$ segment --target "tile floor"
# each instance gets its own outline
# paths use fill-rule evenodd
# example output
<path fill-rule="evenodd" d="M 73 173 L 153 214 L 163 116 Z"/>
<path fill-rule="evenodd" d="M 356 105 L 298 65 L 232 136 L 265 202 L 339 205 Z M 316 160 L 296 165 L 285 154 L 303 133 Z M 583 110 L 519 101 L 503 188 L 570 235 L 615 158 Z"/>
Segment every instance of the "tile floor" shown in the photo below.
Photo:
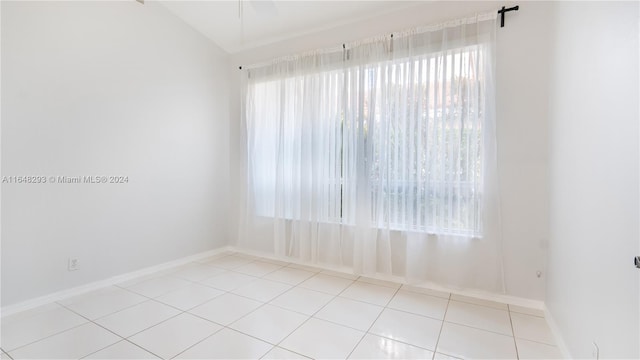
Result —
<path fill-rule="evenodd" d="M 223 254 L 214 257 L 9 316 L 2 319 L 2 359 L 214 359 L 218 358 L 273 359 L 336 358 L 364 359 L 393 358 L 444 359 L 467 358 L 551 359 L 561 357 L 541 311 L 414 287 L 237 254 Z"/>

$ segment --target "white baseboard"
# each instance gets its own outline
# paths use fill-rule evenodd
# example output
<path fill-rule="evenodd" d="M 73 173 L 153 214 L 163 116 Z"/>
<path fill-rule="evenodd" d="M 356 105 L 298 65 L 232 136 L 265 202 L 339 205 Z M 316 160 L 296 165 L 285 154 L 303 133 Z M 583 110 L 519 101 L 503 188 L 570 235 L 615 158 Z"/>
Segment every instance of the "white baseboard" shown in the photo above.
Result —
<path fill-rule="evenodd" d="M 51 303 L 57 301 L 79 295 L 102 288 L 151 274 L 156 272 L 165 270 L 228 251 L 232 251 L 230 247 L 226 246 L 221 248 L 203 252 L 174 260 L 113 277 L 72 288 L 60 291 L 43 296 L 31 299 L 15 304 L 3 307 L 0 310 L 1 317 L 3 317 Z"/>
<path fill-rule="evenodd" d="M 524 298 L 503 294 L 494 293 L 475 289 L 465 289 L 455 288 L 440 284 L 428 282 L 417 284 L 408 284 L 412 286 L 421 287 L 447 292 L 454 294 L 473 297 L 485 300 L 531 308 L 542 310 L 544 309 L 544 303 L 543 301 Z M 232 246 L 228 246 L 229 250 L 239 253 L 254 256 L 280 261 L 284 261 L 301 265 L 309 266 L 323 269 L 351 274 L 350 269 L 345 267 L 341 268 L 325 264 L 313 264 L 297 261 L 295 259 L 278 257 L 270 253 L 265 253 Z M 401 277 L 384 275 L 373 276 L 367 275 L 367 277 L 385 281 L 390 281 L 402 284 L 406 283 L 405 279 Z"/>
<path fill-rule="evenodd" d="M 571 359 L 573 358 L 570 353 L 563 338 L 559 327 L 555 319 L 546 305 L 545 305 L 543 310 L 544 310 L 545 319 L 551 331 L 555 341 L 556 345 L 560 351 L 564 359 Z"/>
<path fill-rule="evenodd" d="M 322 264 L 312 264 L 288 258 L 281 258 L 269 253 L 264 253 L 230 246 L 220 248 L 196 254 L 149 267 L 143 269 L 57 292 L 1 308 L 0 313 L 3 317 L 75 296 L 157 272 L 162 271 L 225 252 L 232 252 L 274 260 L 281 261 L 319 268 L 324 270 L 328 270 L 352 274 L 348 268 L 343 268 Z M 458 289 L 434 283 L 426 283 L 418 285 L 410 284 L 414 286 L 423 287 L 435 290 L 497 302 L 544 310 L 545 315 L 560 350 L 565 358 L 571 358 L 563 341 L 559 329 L 552 316 L 542 301 L 471 289 Z M 368 276 L 379 280 L 396 282 L 402 284 L 406 283 L 402 278 L 380 275 L 378 276 Z"/>

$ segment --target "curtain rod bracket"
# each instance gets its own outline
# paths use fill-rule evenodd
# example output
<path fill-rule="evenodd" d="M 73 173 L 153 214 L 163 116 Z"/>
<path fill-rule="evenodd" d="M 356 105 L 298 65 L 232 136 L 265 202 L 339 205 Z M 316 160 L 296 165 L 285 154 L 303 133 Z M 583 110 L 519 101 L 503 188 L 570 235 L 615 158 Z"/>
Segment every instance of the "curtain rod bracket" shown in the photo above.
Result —
<path fill-rule="evenodd" d="M 498 14 L 502 15 L 501 16 L 501 27 L 504 27 L 505 17 L 505 13 L 508 12 L 513 11 L 517 11 L 519 10 L 519 6 L 517 5 L 516 6 L 509 8 L 505 8 L 507 7 L 503 6 L 502 9 L 498 10 Z"/>

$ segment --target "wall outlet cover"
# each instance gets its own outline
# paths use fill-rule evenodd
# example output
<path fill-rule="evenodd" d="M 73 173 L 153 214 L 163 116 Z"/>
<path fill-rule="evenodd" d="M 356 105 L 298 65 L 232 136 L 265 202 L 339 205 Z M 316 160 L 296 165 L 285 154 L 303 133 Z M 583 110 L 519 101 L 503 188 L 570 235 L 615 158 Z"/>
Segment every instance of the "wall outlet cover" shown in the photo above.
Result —
<path fill-rule="evenodd" d="M 68 261 L 68 271 L 75 271 L 79 269 L 79 260 L 76 258 L 69 258 Z"/>

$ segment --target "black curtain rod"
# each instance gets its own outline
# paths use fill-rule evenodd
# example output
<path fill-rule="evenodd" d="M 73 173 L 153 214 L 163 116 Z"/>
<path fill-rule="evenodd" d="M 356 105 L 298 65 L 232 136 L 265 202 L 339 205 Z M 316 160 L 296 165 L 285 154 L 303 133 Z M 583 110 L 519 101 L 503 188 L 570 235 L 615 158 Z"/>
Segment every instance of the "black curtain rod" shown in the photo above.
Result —
<path fill-rule="evenodd" d="M 509 8 L 507 8 L 504 6 L 499 10 L 496 12 L 501 15 L 501 27 L 504 27 L 505 17 L 505 13 L 508 12 L 513 11 L 517 11 L 519 10 L 519 6 L 517 4 L 516 6 Z"/>
<path fill-rule="evenodd" d="M 516 5 L 516 6 L 509 8 L 507 8 L 504 6 L 499 10 L 496 12 L 501 15 L 501 27 L 504 27 L 505 15 L 506 12 L 514 11 L 518 11 L 519 9 L 519 5 Z M 343 42 L 342 46 L 344 50 L 346 47 L 344 43 Z M 239 66 L 239 69 L 242 70 L 242 66 Z M 393 38 L 393 34 L 391 34 L 391 38 Z"/>

